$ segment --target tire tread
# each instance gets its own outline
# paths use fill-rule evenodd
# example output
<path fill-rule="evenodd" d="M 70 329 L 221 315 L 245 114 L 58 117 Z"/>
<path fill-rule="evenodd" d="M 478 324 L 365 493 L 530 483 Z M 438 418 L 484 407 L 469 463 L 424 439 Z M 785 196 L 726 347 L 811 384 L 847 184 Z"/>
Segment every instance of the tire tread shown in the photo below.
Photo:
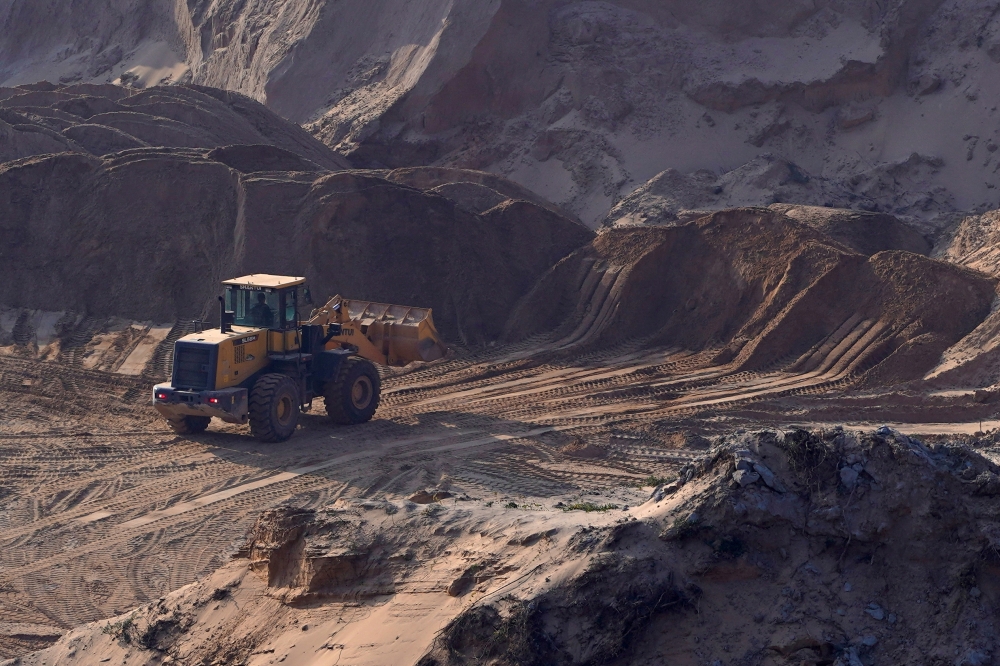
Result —
<path fill-rule="evenodd" d="M 283 383 L 293 380 L 286 375 L 278 373 L 270 373 L 264 375 L 257 380 L 252 389 L 249 402 L 249 419 L 252 436 L 265 442 L 277 442 L 288 439 L 276 432 L 270 417 L 270 408 L 275 393 Z"/>
<path fill-rule="evenodd" d="M 350 425 L 364 422 L 370 420 L 371 415 L 361 420 L 356 419 L 348 409 L 345 398 L 345 384 L 354 369 L 361 364 L 368 364 L 374 366 L 370 361 L 356 356 L 351 356 L 342 363 L 336 379 L 328 384 L 324 393 L 327 414 L 333 422 L 343 425 Z M 371 410 L 372 416 L 380 404 L 380 384 L 376 369 L 375 374 L 376 381 L 372 384 L 374 393 L 372 399 L 374 406 Z"/>

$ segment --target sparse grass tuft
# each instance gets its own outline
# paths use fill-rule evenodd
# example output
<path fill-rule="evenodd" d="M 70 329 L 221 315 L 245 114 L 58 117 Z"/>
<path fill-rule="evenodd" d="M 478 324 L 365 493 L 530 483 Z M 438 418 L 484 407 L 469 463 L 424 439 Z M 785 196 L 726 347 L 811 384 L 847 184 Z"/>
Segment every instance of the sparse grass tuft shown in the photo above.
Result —
<path fill-rule="evenodd" d="M 109 622 L 102 629 L 102 633 L 110 636 L 122 645 L 130 645 L 137 642 L 140 637 L 140 633 L 135 621 L 135 613 L 117 622 L 113 623 Z"/>
<path fill-rule="evenodd" d="M 672 525 L 664 534 L 664 538 L 668 540 L 684 540 L 696 534 L 700 531 L 702 526 L 697 522 L 693 522 L 687 517 L 679 517 L 674 520 Z"/>
<path fill-rule="evenodd" d="M 656 487 L 673 481 L 677 478 L 676 476 L 662 477 L 652 475 L 641 481 L 637 482 L 637 487 Z"/>
<path fill-rule="evenodd" d="M 620 507 L 614 504 L 600 504 L 600 505 L 590 502 L 576 502 L 562 507 L 564 511 L 571 511 L 578 510 L 586 512 L 604 512 L 612 510 L 616 510 Z"/>

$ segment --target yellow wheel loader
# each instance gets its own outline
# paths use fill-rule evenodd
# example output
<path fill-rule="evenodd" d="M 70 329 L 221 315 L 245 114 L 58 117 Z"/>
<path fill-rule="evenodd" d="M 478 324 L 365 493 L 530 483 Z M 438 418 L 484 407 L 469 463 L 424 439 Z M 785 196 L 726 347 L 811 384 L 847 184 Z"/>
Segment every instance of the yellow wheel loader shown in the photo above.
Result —
<path fill-rule="evenodd" d="M 171 382 L 153 387 L 153 404 L 177 434 L 190 434 L 204 431 L 214 416 L 228 423 L 249 424 L 253 436 L 268 443 L 286 440 L 294 433 L 301 411 L 309 411 L 314 398 L 323 396 L 329 416 L 339 424 L 356 424 L 371 420 L 380 402 L 380 380 L 375 364 L 399 366 L 415 361 L 432 361 L 443 357 L 447 351 L 434 326 L 431 310 L 333 297 L 324 306 L 312 310 L 308 320 L 300 321 L 299 307 L 311 302 L 304 278 L 256 274 L 223 282 L 226 294 L 220 297 L 220 327 L 188 334 L 175 342 Z"/>

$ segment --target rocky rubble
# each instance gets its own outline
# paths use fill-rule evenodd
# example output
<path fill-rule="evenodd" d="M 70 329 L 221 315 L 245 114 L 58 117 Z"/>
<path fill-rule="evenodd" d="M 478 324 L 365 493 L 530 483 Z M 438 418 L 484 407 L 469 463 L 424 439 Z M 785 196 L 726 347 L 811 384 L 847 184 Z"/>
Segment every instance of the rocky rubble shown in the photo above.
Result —
<path fill-rule="evenodd" d="M 996 506 L 1000 480 L 998 466 L 961 444 L 926 445 L 886 428 L 868 434 L 837 429 L 819 432 L 798 431 L 741 433 L 719 438 L 704 459 L 682 470 L 677 480 L 658 487 L 647 504 L 635 509 L 633 519 L 601 532 L 590 544 L 591 568 L 541 594 L 491 601 L 475 607 L 452 622 L 422 664 L 466 664 L 484 658 L 495 664 L 715 663 L 872 665 L 894 663 L 967 665 L 994 663 L 1000 541 L 1000 514 Z M 617 614 L 615 623 L 600 620 L 608 610 Z M 589 578 L 599 570 L 600 584 Z M 603 595 L 592 610 L 594 594 Z"/>

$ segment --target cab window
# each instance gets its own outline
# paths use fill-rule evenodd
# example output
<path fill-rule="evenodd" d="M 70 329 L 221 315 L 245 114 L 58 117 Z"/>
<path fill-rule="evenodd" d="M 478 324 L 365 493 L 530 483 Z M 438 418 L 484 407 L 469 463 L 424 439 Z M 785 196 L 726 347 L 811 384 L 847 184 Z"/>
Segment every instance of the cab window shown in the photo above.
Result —
<path fill-rule="evenodd" d="M 297 300 L 297 289 L 289 289 L 284 293 L 283 298 L 285 310 L 283 322 L 284 328 L 294 328 L 298 323 Z"/>
<path fill-rule="evenodd" d="M 259 289 L 241 289 L 230 285 L 226 290 L 226 309 L 234 313 L 234 325 L 255 328 L 274 328 L 279 326 L 280 302 L 279 295 L 275 290 Z"/>

